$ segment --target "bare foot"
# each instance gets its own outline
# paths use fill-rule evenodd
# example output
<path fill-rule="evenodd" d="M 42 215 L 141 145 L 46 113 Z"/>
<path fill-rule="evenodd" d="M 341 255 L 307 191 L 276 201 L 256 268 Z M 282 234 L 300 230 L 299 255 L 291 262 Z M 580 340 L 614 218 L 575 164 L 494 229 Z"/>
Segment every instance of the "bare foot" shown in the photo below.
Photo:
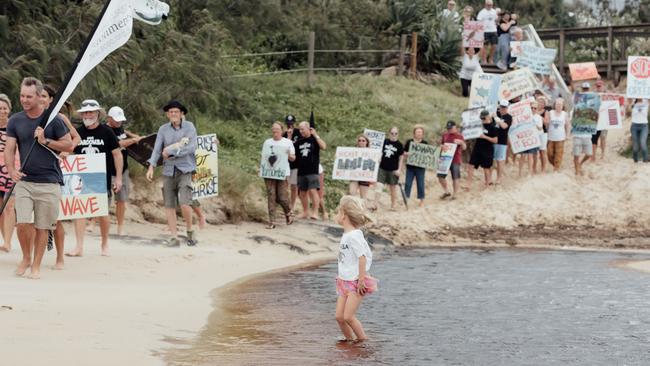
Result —
<path fill-rule="evenodd" d="M 39 270 L 35 270 L 32 266 L 32 268 L 28 277 L 30 279 L 40 279 L 40 268 Z"/>
<path fill-rule="evenodd" d="M 7 253 L 10 252 L 11 248 L 9 246 L 5 245 L 1 246 L 0 247 L 0 251 L 3 252 Z"/>
<path fill-rule="evenodd" d="M 24 260 L 19 263 L 15 272 L 16 275 L 19 276 L 23 276 L 27 270 L 31 265 L 30 261 L 26 261 Z"/>
<path fill-rule="evenodd" d="M 123 234 L 123 226 L 118 225 L 117 228 L 117 234 L 118 236 L 122 236 Z"/>
<path fill-rule="evenodd" d="M 101 256 L 110 257 L 110 254 L 108 248 L 102 248 L 101 251 Z"/>
<path fill-rule="evenodd" d="M 324 212 L 323 215 L 323 221 L 329 221 L 329 216 L 327 212 Z"/>
<path fill-rule="evenodd" d="M 83 255 L 84 254 L 80 251 L 76 250 L 71 252 L 65 253 L 65 256 L 72 257 L 82 257 Z"/>
<path fill-rule="evenodd" d="M 57 261 L 53 267 L 51 268 L 54 270 L 63 270 L 64 268 L 64 263 L 62 259 L 61 261 Z"/>
<path fill-rule="evenodd" d="M 307 214 L 303 214 L 297 217 L 300 219 L 307 219 L 309 218 Z"/>

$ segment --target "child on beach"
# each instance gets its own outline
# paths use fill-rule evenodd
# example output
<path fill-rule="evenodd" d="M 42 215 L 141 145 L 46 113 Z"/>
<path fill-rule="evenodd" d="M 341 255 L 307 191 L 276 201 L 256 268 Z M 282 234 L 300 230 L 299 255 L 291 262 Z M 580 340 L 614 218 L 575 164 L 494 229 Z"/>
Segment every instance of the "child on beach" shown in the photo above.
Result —
<path fill-rule="evenodd" d="M 342 332 L 345 337 L 345 341 L 363 341 L 367 338 L 361 323 L 356 317 L 356 313 L 361 304 L 363 297 L 377 290 L 377 280 L 368 274 L 372 261 L 372 253 L 362 232 L 359 228 L 371 221 L 364 208 L 363 203 L 359 198 L 347 195 L 341 198 L 336 218 L 336 222 L 342 226 L 344 232 L 340 242 L 340 248 L 338 258 L 338 276 L 336 280 L 336 286 L 338 298 L 336 308 L 336 319 Z"/>

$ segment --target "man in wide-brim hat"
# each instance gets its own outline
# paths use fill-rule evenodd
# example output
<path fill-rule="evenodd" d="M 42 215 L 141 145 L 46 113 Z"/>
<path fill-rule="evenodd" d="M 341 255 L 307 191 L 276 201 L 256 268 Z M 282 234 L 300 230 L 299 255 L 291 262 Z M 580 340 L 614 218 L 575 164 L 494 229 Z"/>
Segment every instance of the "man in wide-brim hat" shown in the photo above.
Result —
<path fill-rule="evenodd" d="M 162 154 L 163 160 L 163 194 L 168 226 L 172 236 L 169 242 L 171 246 L 180 246 L 176 224 L 176 209 L 179 204 L 186 224 L 187 234 L 187 246 L 195 246 L 197 241 L 192 228 L 192 209 L 190 205 L 192 200 L 192 175 L 196 169 L 195 153 L 197 146 L 197 134 L 193 123 L 184 119 L 184 115 L 188 113 L 187 108 L 177 100 L 172 100 L 163 107 L 169 122 L 164 124 L 159 128 L 151 157 L 149 161 L 149 166 L 146 176 L 149 181 L 153 181 L 154 168 Z"/>

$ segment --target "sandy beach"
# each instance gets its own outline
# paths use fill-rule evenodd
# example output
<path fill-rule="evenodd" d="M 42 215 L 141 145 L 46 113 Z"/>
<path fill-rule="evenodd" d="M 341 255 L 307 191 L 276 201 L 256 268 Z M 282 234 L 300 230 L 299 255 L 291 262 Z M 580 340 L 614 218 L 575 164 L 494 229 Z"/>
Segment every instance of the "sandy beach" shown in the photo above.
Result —
<path fill-rule="evenodd" d="M 286 267 L 334 258 L 338 238 L 318 225 L 296 223 L 288 231 L 282 226 L 273 231 L 265 230 L 262 224 L 225 225 L 206 229 L 200 233 L 199 247 L 166 248 L 162 244 L 163 225 L 129 224 L 125 238 L 111 237 L 111 257 L 100 257 L 98 233 L 88 235 L 84 258 L 66 258 L 65 270 L 59 271 L 50 269 L 54 262 L 54 251 L 46 253 L 42 280 L 30 280 L 12 274 L 21 255 L 16 239 L 11 253 L 0 255 L 0 289 L 0 322 L 3 328 L 0 338 L 3 350 L 0 361 L 4 365 L 153 365 L 164 364 L 157 352 L 173 346 L 172 340 L 190 338 L 200 330 L 213 308 L 211 290 L 247 276 Z M 74 235 L 69 235 L 67 247 L 74 245 Z"/>

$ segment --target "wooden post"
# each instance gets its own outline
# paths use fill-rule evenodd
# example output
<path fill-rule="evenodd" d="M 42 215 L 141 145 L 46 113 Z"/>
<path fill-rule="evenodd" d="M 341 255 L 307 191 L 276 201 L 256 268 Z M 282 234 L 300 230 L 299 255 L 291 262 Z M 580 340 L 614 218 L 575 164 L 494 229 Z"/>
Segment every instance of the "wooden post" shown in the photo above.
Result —
<path fill-rule="evenodd" d="M 622 36 L 620 39 L 621 51 L 621 55 L 620 59 L 623 60 L 627 60 L 627 38 L 626 36 Z"/>
<path fill-rule="evenodd" d="M 613 57 L 613 30 L 611 26 L 609 26 L 608 29 L 607 51 L 607 78 L 611 80 L 613 77 L 613 67 L 612 63 Z"/>
<path fill-rule="evenodd" d="M 412 32 L 411 53 L 410 65 L 411 71 L 411 78 L 415 79 L 416 78 L 417 68 L 417 32 Z"/>
<path fill-rule="evenodd" d="M 307 82 L 309 87 L 312 87 L 314 82 L 314 72 L 315 38 L 315 32 L 309 32 L 308 47 L 308 69 Z"/>
<path fill-rule="evenodd" d="M 566 76 L 565 71 L 565 33 L 564 29 L 561 29 L 559 35 L 559 68 L 560 74 L 564 77 Z"/>
<path fill-rule="evenodd" d="M 402 76 L 404 73 L 404 65 L 406 48 L 407 36 L 406 34 L 402 34 L 400 38 L 399 54 L 398 69 L 398 76 Z"/>

